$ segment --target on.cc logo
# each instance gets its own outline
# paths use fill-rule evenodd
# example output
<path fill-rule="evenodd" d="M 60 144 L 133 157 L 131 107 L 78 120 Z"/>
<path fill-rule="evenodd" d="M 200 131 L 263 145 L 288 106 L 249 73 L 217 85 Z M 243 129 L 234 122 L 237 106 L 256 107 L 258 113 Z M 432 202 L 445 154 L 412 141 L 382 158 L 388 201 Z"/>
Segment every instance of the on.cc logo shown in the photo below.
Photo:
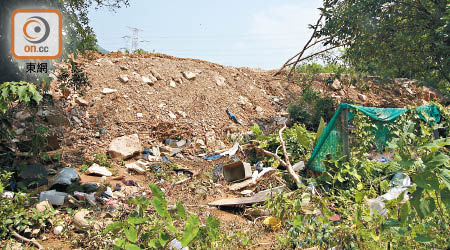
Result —
<path fill-rule="evenodd" d="M 18 9 L 13 12 L 11 16 L 11 51 L 13 56 L 18 59 L 56 59 L 62 54 L 62 17 L 59 11 L 55 9 Z"/>

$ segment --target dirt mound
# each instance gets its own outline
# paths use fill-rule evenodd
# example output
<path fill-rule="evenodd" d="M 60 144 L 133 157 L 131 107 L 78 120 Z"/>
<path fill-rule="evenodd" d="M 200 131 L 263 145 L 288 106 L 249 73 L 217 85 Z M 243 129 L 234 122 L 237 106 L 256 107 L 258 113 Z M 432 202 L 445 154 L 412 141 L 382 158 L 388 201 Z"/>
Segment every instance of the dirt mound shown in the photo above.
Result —
<path fill-rule="evenodd" d="M 285 74 L 273 78 L 273 71 L 228 67 L 200 60 L 179 58 L 160 54 L 139 54 L 127 55 L 120 53 L 112 53 L 107 55 L 95 54 L 75 60 L 89 76 L 92 85 L 79 94 L 70 94 L 65 104 L 66 110 L 70 109 L 70 119 L 73 129 L 69 134 L 70 140 L 92 152 L 104 152 L 112 139 L 122 135 L 138 133 L 145 147 L 169 138 L 183 137 L 205 142 L 208 149 L 221 149 L 225 147 L 223 140 L 234 133 L 248 131 L 249 126 L 257 122 L 264 128 L 285 121 L 287 116 L 286 110 L 289 103 L 295 102 L 301 95 L 302 89 L 309 86 L 325 95 L 332 96 L 338 102 L 350 101 L 368 106 L 399 107 L 424 103 L 423 99 L 430 100 L 439 95 L 427 89 L 428 97 L 423 97 L 424 91 L 413 82 L 406 79 L 380 83 L 380 78 L 363 78 L 356 86 L 345 86 L 350 76 L 342 74 L 338 87 L 332 79 L 336 77 L 332 74 L 307 75 L 303 74 L 297 75 L 294 80 L 287 81 Z M 53 97 L 63 97 L 56 87 L 59 83 L 53 82 Z M 231 111 L 241 124 L 232 121 L 226 110 Z M 108 88 L 112 93 L 102 93 Z M 70 67 L 63 63 L 59 67 Z"/>

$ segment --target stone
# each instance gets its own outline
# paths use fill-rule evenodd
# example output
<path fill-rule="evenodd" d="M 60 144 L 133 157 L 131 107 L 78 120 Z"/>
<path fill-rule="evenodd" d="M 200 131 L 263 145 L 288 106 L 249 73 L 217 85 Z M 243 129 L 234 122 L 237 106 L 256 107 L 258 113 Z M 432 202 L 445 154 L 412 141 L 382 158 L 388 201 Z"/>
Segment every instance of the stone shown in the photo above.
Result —
<path fill-rule="evenodd" d="M 184 118 L 188 117 L 186 116 L 188 115 L 184 112 L 180 110 L 178 110 L 177 113 L 179 114 Z"/>
<path fill-rule="evenodd" d="M 31 114 L 25 111 L 20 111 L 15 114 L 15 118 L 21 121 L 25 120 L 31 117 Z"/>
<path fill-rule="evenodd" d="M 249 101 L 247 97 L 241 96 L 239 96 L 238 99 L 238 104 L 242 105 L 246 105 L 253 106 Z"/>
<path fill-rule="evenodd" d="M 76 116 L 73 116 L 72 118 L 76 123 L 81 124 L 81 120 Z"/>
<path fill-rule="evenodd" d="M 122 70 L 126 70 L 124 71 L 128 70 L 128 67 L 121 65 L 120 68 Z"/>
<path fill-rule="evenodd" d="M 206 187 L 202 186 L 199 186 L 195 188 L 194 192 L 199 195 L 203 195 L 207 193 L 208 191 Z"/>
<path fill-rule="evenodd" d="M 105 167 L 101 166 L 96 163 L 94 163 L 86 170 L 86 174 L 91 175 L 104 176 L 108 176 L 106 177 L 112 176 L 112 173 Z"/>
<path fill-rule="evenodd" d="M 48 123 L 54 126 L 58 126 L 56 127 L 63 126 L 69 126 L 70 124 L 70 122 L 68 118 L 61 114 L 51 114 L 47 116 L 46 115 L 46 119 Z"/>
<path fill-rule="evenodd" d="M 366 95 L 359 93 L 358 94 L 358 98 L 362 101 L 367 101 L 367 99 L 368 99 Z"/>
<path fill-rule="evenodd" d="M 20 129 L 16 129 L 15 132 L 16 135 L 22 135 L 23 134 L 25 130 L 22 128 L 18 128 Z"/>
<path fill-rule="evenodd" d="M 86 217 L 89 213 L 89 211 L 85 209 L 81 209 L 83 210 L 76 212 L 73 218 L 74 225 L 78 228 L 76 229 L 88 229 L 90 226 L 89 222 L 85 219 L 85 215 Z"/>
<path fill-rule="evenodd" d="M 131 135 L 127 135 L 116 138 L 111 142 L 108 151 L 109 155 L 113 158 L 126 159 L 141 151 L 141 147 L 142 149 L 141 143 L 137 134 L 133 134 Z"/>
<path fill-rule="evenodd" d="M 43 200 L 45 201 L 42 201 L 36 204 L 35 208 L 40 212 L 46 211 L 47 210 L 51 210 L 52 208 L 52 206 L 48 200 Z"/>
<path fill-rule="evenodd" d="M 141 118 L 143 117 L 143 114 L 142 113 L 138 113 L 137 112 L 136 117 Z"/>
<path fill-rule="evenodd" d="M 339 90 L 342 86 L 342 85 L 339 79 L 336 78 L 330 86 L 331 89 L 335 91 Z"/>
<path fill-rule="evenodd" d="M 175 114 L 174 114 L 170 111 L 169 110 L 169 114 L 168 114 L 170 118 L 175 119 L 177 118 Z"/>
<path fill-rule="evenodd" d="M 220 86 L 225 86 L 226 84 L 226 80 L 223 76 L 219 75 L 216 75 L 214 79 L 217 85 Z"/>
<path fill-rule="evenodd" d="M 169 86 L 170 86 L 175 88 L 176 86 L 176 85 L 175 81 L 171 80 L 170 79 Z"/>
<path fill-rule="evenodd" d="M 133 163 L 126 164 L 125 166 L 128 170 L 129 171 L 133 171 L 139 174 L 145 174 L 146 170 L 140 166 L 138 166 L 138 164 L 133 162 Z"/>
<path fill-rule="evenodd" d="M 158 80 L 162 80 L 162 78 L 160 74 L 156 71 L 153 69 L 150 70 L 150 71 L 153 76 Z"/>
<path fill-rule="evenodd" d="M 103 94 L 108 94 L 113 93 L 118 91 L 116 89 L 104 88 L 102 91 Z"/>
<path fill-rule="evenodd" d="M 263 114 L 264 116 L 264 111 L 262 107 L 258 106 L 256 106 L 255 110 L 258 114 L 262 116 Z"/>
<path fill-rule="evenodd" d="M 145 84 L 149 84 L 151 87 L 157 80 L 154 76 L 150 75 L 148 77 L 146 76 L 142 76 L 142 80 Z"/>
<path fill-rule="evenodd" d="M 414 93 L 410 88 L 406 87 L 405 89 L 406 91 L 409 95 L 413 95 Z"/>
<path fill-rule="evenodd" d="M 213 131 L 209 131 L 205 133 L 206 144 L 207 146 L 212 147 L 216 144 L 215 132 Z"/>
<path fill-rule="evenodd" d="M 123 83 L 127 83 L 129 80 L 128 76 L 126 75 L 119 75 L 119 80 Z"/>
<path fill-rule="evenodd" d="M 304 169 L 305 165 L 303 161 L 300 161 L 296 163 L 292 166 L 293 170 L 297 172 Z"/>
<path fill-rule="evenodd" d="M 191 80 L 195 79 L 197 75 L 197 73 L 186 71 L 181 73 L 183 74 L 183 75 L 186 79 Z"/>
<path fill-rule="evenodd" d="M 80 97 L 79 97 L 77 98 L 76 99 L 76 103 L 80 105 L 81 106 L 88 106 L 89 104 L 89 102 Z"/>

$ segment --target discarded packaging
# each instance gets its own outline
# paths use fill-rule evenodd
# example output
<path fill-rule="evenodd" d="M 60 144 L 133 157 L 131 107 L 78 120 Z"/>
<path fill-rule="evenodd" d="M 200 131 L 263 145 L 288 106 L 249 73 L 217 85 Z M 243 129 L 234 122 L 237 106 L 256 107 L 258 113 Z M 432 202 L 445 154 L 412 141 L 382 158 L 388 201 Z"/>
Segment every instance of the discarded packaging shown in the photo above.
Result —
<path fill-rule="evenodd" d="M 80 180 L 80 178 L 78 174 L 75 169 L 71 168 L 63 168 L 56 176 L 54 181 L 53 182 L 50 186 L 51 189 L 55 189 L 59 191 L 63 191 L 71 184 Z"/>
<path fill-rule="evenodd" d="M 180 241 L 179 242 L 176 238 L 174 239 L 173 240 L 169 242 L 168 247 L 169 250 L 189 250 L 189 247 L 182 247 L 182 245 Z"/>
<path fill-rule="evenodd" d="M 233 147 L 226 151 L 220 154 L 220 155 L 224 156 L 226 155 L 233 156 L 238 151 L 239 147 L 239 143 L 237 142 L 235 142 L 233 146 Z"/>
<path fill-rule="evenodd" d="M 243 161 L 240 161 L 229 164 L 223 166 L 223 174 L 226 181 L 231 182 L 243 180 L 247 179 L 252 177 L 252 173 L 251 166 L 249 163 L 241 162 Z"/>
<path fill-rule="evenodd" d="M 304 169 L 305 165 L 303 161 L 300 161 L 296 163 L 292 166 L 294 171 L 297 172 Z"/>
<path fill-rule="evenodd" d="M 240 123 L 232 112 L 228 109 L 226 109 L 226 111 L 228 115 L 230 118 L 231 119 L 236 123 L 240 124 Z"/>
<path fill-rule="evenodd" d="M 47 200 L 53 205 L 55 205 L 60 206 L 64 204 L 64 201 L 65 197 L 69 194 L 61 192 L 57 192 L 56 190 L 48 190 L 50 191 L 45 191 L 40 193 L 40 197 L 39 201 L 41 202 Z"/>

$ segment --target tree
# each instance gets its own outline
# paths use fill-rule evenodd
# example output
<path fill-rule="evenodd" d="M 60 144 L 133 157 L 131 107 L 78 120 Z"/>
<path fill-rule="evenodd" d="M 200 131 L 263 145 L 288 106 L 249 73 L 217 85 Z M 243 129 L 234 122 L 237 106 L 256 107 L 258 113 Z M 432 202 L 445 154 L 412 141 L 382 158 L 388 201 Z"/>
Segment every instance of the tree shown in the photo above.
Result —
<path fill-rule="evenodd" d="M 450 3 L 446 0 L 404 0 L 400 1 L 392 0 L 324 0 L 324 6 L 320 9 L 325 20 L 324 24 L 317 32 L 316 37 L 327 38 L 324 45 L 332 46 L 345 45 L 344 59 L 358 70 L 390 77 L 404 77 L 415 78 L 436 83 L 442 81 L 450 82 Z"/>
<path fill-rule="evenodd" d="M 62 58 L 73 52 L 80 50 L 95 49 L 97 41 L 93 30 L 89 25 L 88 12 L 90 7 L 100 8 L 105 7 L 113 10 L 129 4 L 129 0 L 41 0 L 37 5 L 35 0 L 2 0 L 0 11 L 0 83 L 8 81 L 19 81 L 26 80 L 36 82 L 39 80 L 37 75 L 23 74 L 24 70 L 20 70 L 20 62 L 12 57 L 10 50 L 10 16 L 15 9 L 24 8 L 54 8 L 60 10 L 63 16 L 63 29 L 64 33 L 63 42 L 63 51 Z"/>

